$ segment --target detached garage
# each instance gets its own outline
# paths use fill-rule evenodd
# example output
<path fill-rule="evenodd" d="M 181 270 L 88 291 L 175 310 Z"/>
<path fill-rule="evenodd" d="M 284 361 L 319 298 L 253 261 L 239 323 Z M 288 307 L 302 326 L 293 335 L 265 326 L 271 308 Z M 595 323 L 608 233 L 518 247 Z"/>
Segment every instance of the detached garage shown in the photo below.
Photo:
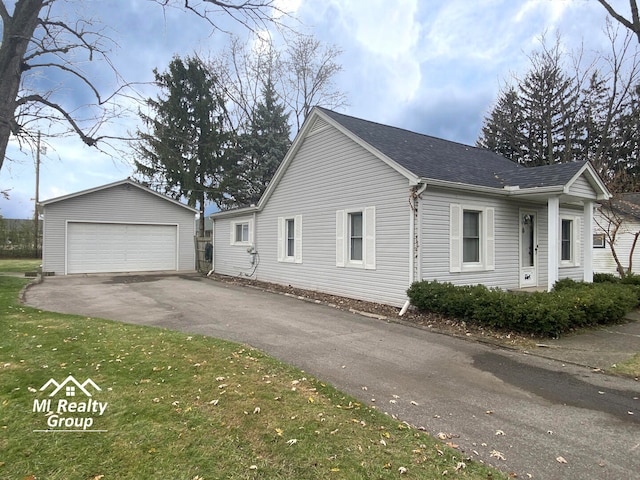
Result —
<path fill-rule="evenodd" d="M 147 188 L 130 179 L 41 202 L 41 211 L 44 217 L 43 236 L 43 271 L 60 275 L 84 273 L 138 272 L 159 271 L 190 271 L 195 269 L 195 252 L 194 243 L 196 210 Z"/>

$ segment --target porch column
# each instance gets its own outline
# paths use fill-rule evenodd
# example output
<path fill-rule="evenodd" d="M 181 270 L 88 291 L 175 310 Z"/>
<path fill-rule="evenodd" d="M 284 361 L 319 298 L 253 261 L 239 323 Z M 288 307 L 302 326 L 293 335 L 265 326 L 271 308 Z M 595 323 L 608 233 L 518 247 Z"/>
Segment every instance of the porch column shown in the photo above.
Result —
<path fill-rule="evenodd" d="M 584 242 L 583 240 L 584 256 L 584 282 L 593 282 L 593 217 L 594 203 L 590 201 L 584 201 L 584 208 L 583 233 Z"/>
<path fill-rule="evenodd" d="M 548 281 L 547 290 L 550 291 L 558 279 L 558 272 L 559 264 L 558 260 L 559 242 L 559 197 L 550 197 L 548 200 L 548 269 L 547 267 Z"/>

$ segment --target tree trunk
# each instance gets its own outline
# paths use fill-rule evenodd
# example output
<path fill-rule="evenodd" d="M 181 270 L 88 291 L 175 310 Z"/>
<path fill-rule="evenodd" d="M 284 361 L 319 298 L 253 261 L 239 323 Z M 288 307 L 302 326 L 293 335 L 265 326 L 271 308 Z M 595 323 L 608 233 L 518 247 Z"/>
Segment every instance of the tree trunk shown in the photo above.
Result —
<path fill-rule="evenodd" d="M 639 231 L 634 234 L 634 239 L 630 250 L 629 257 L 629 261 L 628 265 L 627 274 L 633 274 L 632 270 L 633 266 L 633 255 L 640 235 L 640 231 Z"/>
<path fill-rule="evenodd" d="M 23 64 L 23 60 L 30 42 L 39 23 L 38 16 L 45 0 L 18 0 L 15 5 L 13 17 L 9 15 L 2 5 L 3 34 L 2 43 L 0 47 L 0 102 L 0 171 L 4 162 L 9 139 L 15 128 L 15 117 L 16 101 L 20 87 L 22 72 L 29 67 Z"/>

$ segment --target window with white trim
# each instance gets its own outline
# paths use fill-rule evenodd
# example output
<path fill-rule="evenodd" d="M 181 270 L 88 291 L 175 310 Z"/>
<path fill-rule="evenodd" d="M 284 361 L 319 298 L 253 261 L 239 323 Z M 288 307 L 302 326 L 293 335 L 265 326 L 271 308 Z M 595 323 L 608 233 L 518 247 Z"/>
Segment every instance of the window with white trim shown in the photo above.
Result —
<path fill-rule="evenodd" d="M 231 236 L 230 237 L 230 241 L 231 245 L 250 245 L 252 241 L 253 220 L 248 219 L 247 220 L 243 220 L 231 222 L 230 229 Z"/>
<path fill-rule="evenodd" d="M 298 215 L 291 217 L 278 217 L 278 237 L 277 246 L 278 250 L 277 257 L 279 262 L 302 263 L 302 215 Z"/>
<path fill-rule="evenodd" d="M 580 240 L 581 236 L 580 227 L 580 217 L 570 216 L 561 216 L 560 229 L 560 241 L 559 250 L 560 266 L 570 267 L 580 265 Z"/>
<path fill-rule="evenodd" d="M 376 269 L 376 237 L 375 206 L 350 210 L 336 210 L 336 267 L 355 267 L 367 269 Z"/>
<path fill-rule="evenodd" d="M 479 271 L 495 270 L 494 208 L 488 207 L 484 208 L 472 207 L 459 204 L 450 204 L 450 272 Z"/>

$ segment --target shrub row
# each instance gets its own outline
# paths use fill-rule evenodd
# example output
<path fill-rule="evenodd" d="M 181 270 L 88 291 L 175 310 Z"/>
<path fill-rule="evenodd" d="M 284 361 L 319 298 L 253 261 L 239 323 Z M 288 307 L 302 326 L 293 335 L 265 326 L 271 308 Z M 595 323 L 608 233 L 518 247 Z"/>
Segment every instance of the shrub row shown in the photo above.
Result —
<path fill-rule="evenodd" d="M 562 280 L 552 292 L 514 293 L 481 285 L 467 286 L 455 286 L 449 283 L 422 281 L 413 283 L 407 292 L 412 305 L 419 310 L 438 313 L 492 328 L 542 336 L 555 336 L 578 328 L 618 322 L 630 311 L 640 304 L 640 288 L 636 286 L 607 283 L 593 284 Z"/>

